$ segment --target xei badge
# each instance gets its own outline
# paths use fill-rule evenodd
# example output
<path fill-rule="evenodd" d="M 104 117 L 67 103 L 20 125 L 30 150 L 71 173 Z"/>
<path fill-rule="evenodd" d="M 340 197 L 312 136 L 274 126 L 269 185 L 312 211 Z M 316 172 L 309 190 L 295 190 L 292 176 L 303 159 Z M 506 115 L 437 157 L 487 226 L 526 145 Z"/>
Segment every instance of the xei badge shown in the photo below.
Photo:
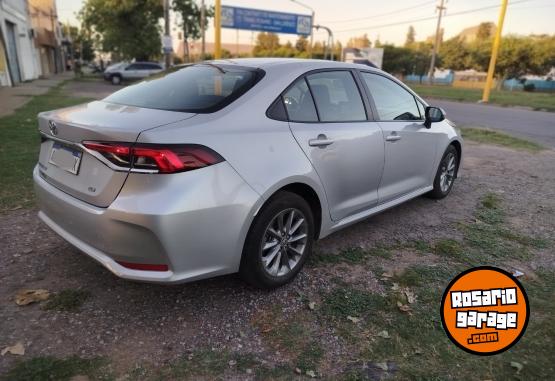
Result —
<path fill-rule="evenodd" d="M 442 324 L 449 338 L 462 349 L 470 353 L 481 355 L 492 355 L 505 351 L 517 342 L 523 335 L 527 326 L 530 313 L 528 299 L 523 287 L 518 280 L 506 271 L 493 267 L 478 267 L 466 271 L 460 274 L 452 281 L 444 292 L 441 308 Z"/>

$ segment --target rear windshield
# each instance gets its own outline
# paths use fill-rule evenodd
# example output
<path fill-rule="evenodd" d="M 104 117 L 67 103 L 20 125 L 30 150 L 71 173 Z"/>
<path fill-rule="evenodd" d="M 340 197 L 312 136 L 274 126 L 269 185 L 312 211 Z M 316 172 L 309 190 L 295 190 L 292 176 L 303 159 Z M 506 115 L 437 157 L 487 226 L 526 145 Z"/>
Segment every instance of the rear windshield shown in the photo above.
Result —
<path fill-rule="evenodd" d="M 173 68 L 145 80 L 135 85 L 129 86 L 116 92 L 103 100 L 107 102 L 139 107 L 175 111 L 201 113 L 207 113 L 216 111 L 224 107 L 239 97 L 252 87 L 262 76 L 264 72 L 258 69 L 237 67 L 233 65 L 198 64 L 189 66 Z"/>

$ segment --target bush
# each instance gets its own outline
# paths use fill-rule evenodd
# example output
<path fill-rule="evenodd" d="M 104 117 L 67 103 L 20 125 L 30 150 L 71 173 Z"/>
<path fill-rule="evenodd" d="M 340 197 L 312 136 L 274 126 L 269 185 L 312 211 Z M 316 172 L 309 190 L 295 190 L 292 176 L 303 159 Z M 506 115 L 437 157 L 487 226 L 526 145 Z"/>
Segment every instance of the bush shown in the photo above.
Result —
<path fill-rule="evenodd" d="M 527 83 L 529 84 L 524 84 L 523 89 L 524 91 L 529 92 L 534 92 L 535 90 L 535 85 L 532 83 Z"/>

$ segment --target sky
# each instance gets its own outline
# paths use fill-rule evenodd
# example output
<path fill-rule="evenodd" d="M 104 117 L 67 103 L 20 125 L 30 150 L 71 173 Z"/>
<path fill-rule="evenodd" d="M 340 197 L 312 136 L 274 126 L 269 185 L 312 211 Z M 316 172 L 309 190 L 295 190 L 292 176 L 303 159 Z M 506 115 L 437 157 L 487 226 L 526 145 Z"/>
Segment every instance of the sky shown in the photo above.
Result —
<path fill-rule="evenodd" d="M 389 42 L 400 46 L 404 43 L 409 25 L 415 27 L 417 40 L 423 40 L 434 34 L 437 21 L 435 8 L 441 0 L 398 0 L 394 1 L 374 0 L 347 0 L 335 1 L 313 0 L 299 0 L 315 10 L 315 24 L 324 25 L 332 29 L 336 40 L 346 43 L 350 37 L 367 34 L 372 42 L 378 38 L 382 43 Z M 555 34 L 555 23 L 553 19 L 555 12 L 555 0 L 509 0 L 509 5 L 502 34 Z M 487 21 L 497 22 L 501 0 L 446 0 L 446 10 L 442 25 L 446 39 L 455 36 L 463 29 Z M 310 14 L 309 10 L 289 0 L 222 0 L 223 5 L 235 6 L 304 14 Z M 60 21 L 78 25 L 76 14 L 85 0 L 56 0 Z M 222 41 L 229 43 L 252 43 L 255 33 L 248 31 L 238 31 L 230 29 L 222 29 Z M 314 34 L 315 41 L 325 41 L 328 33 L 321 31 Z M 298 36 L 292 35 L 280 35 L 280 42 L 295 41 Z M 214 29 L 210 27 L 207 31 L 207 41 L 213 41 Z M 487 7 L 491 8 L 465 13 L 464 12 Z M 206 0 L 207 5 L 213 4 L 214 0 Z M 175 25 L 172 34 L 176 34 L 178 29 Z"/>

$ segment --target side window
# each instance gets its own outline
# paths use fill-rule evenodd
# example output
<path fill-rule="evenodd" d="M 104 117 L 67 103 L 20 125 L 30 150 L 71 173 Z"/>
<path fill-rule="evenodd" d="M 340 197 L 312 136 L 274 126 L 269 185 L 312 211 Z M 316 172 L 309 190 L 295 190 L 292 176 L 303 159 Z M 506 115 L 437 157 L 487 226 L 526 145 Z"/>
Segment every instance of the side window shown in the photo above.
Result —
<path fill-rule="evenodd" d="M 365 109 L 360 93 L 352 75 L 350 71 L 332 71 L 328 72 L 319 72 L 306 77 L 313 95 L 321 122 L 336 122 L 363 121 L 367 120 Z"/>
<path fill-rule="evenodd" d="M 139 64 L 132 64 L 128 66 L 127 66 L 125 70 L 139 70 Z"/>
<path fill-rule="evenodd" d="M 420 114 L 415 97 L 410 93 L 392 80 L 380 75 L 362 72 L 362 76 L 368 88 L 376 106 L 379 118 L 384 121 L 401 120 L 420 120 Z"/>
<path fill-rule="evenodd" d="M 290 121 L 297 122 L 318 122 L 318 117 L 310 91 L 304 78 L 300 78 L 283 96 L 283 100 Z"/>

